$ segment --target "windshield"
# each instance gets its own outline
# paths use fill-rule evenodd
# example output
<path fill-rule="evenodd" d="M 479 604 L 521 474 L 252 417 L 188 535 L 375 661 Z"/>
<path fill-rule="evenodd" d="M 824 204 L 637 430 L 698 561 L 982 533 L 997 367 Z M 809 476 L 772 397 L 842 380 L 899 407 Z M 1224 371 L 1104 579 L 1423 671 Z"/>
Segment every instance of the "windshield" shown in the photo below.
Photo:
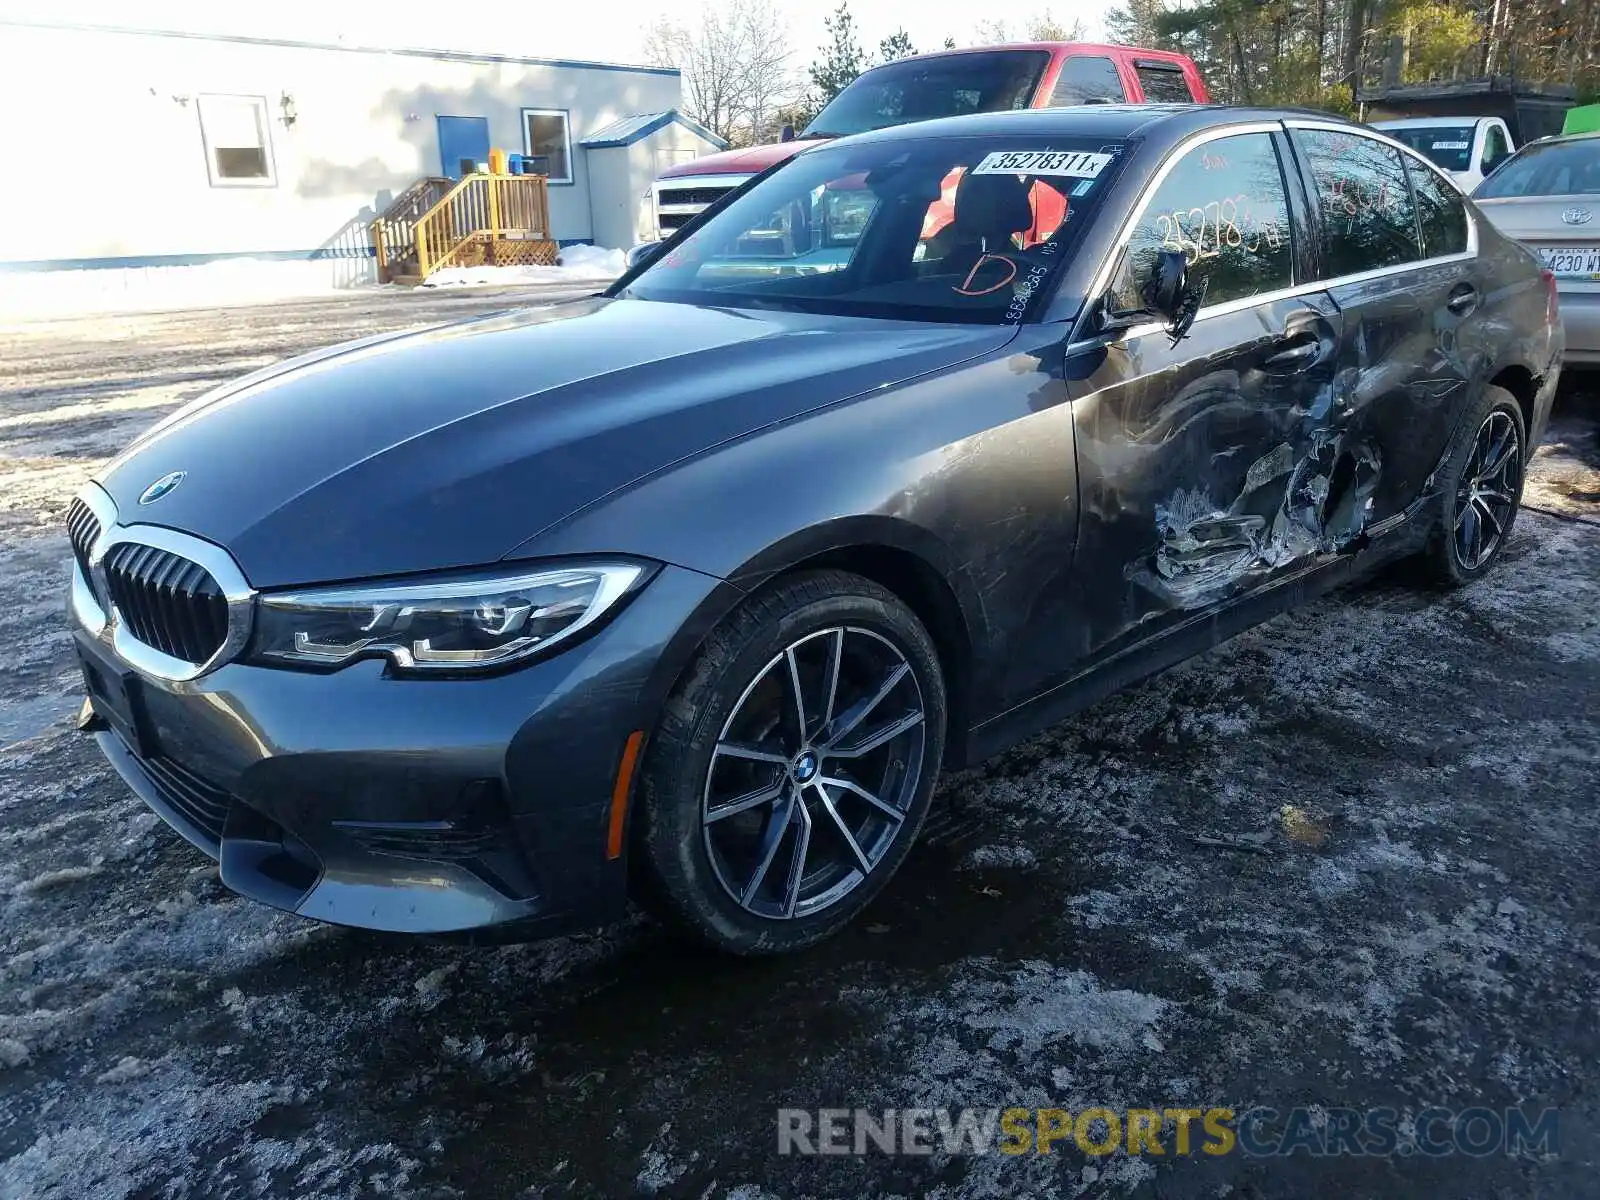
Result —
<path fill-rule="evenodd" d="M 1584 137 L 1575 139 L 1527 145 L 1508 159 L 1474 191 L 1474 197 L 1481 199 L 1522 196 L 1600 195 L 1600 138 Z"/>
<path fill-rule="evenodd" d="M 1386 128 L 1383 132 L 1422 154 L 1447 171 L 1461 172 L 1469 169 L 1475 125 L 1437 126 L 1402 128 Z"/>
<path fill-rule="evenodd" d="M 801 154 L 751 186 L 666 251 L 618 294 L 630 298 L 896 319 L 975 323 L 1017 323 L 1071 253 L 1120 164 L 1124 144 L 1101 139 L 990 137 L 892 139 L 860 146 L 825 147 Z"/>
<path fill-rule="evenodd" d="M 898 61 L 869 71 L 856 78 L 820 112 L 804 132 L 806 137 L 843 136 L 916 121 L 981 112 L 1004 111 L 1029 107 L 1050 55 L 1042 51 L 994 51 Z"/>

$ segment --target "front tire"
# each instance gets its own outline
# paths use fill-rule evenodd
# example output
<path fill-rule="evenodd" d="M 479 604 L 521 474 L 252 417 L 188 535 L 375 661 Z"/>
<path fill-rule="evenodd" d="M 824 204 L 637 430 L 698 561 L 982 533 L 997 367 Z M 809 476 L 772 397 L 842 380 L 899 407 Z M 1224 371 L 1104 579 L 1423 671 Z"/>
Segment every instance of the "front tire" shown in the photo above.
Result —
<path fill-rule="evenodd" d="M 865 578 L 837 571 L 816 571 L 788 578 L 751 598 L 717 627 L 669 700 L 645 755 L 635 844 L 643 900 L 668 922 L 714 948 L 738 954 L 770 954 L 796 950 L 828 936 L 848 922 L 882 889 L 909 851 L 927 810 L 943 753 L 947 696 L 935 644 L 914 614 L 893 594 Z"/>
<path fill-rule="evenodd" d="M 1486 575 L 1504 549 L 1520 506 L 1527 453 L 1524 419 L 1516 398 L 1504 389 L 1490 385 L 1464 422 L 1440 475 L 1441 515 L 1422 559 L 1431 582 L 1454 589 Z"/>

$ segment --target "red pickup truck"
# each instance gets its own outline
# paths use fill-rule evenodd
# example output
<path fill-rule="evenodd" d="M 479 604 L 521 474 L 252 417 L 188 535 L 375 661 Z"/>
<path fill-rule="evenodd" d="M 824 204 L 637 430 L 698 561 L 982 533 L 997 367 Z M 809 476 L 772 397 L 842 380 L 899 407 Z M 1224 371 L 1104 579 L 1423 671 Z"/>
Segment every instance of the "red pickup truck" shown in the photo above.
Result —
<path fill-rule="evenodd" d="M 1195 64 L 1185 55 L 1115 45 L 1041 42 L 964 49 L 904 58 L 864 72 L 833 99 L 797 139 L 701 157 L 665 170 L 652 187 L 658 237 L 664 238 L 726 192 L 817 139 L 837 137 L 883 127 L 960 114 L 1093 103 L 1208 103 L 1210 98 Z"/>

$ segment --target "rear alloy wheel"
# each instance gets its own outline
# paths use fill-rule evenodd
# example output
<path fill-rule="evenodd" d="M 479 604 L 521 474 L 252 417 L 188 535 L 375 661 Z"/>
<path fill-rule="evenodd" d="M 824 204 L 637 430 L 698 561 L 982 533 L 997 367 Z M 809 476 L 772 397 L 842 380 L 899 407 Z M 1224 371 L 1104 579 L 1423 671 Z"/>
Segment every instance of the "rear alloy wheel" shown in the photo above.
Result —
<path fill-rule="evenodd" d="M 909 848 L 926 810 L 943 748 L 945 696 L 935 650 L 925 630 L 897 598 L 869 581 L 837 572 L 820 572 L 787 581 L 744 606 L 715 633 L 669 704 L 646 759 L 638 847 L 653 906 L 706 943 L 738 953 L 779 952 L 810 944 L 845 924 L 884 885 Z"/>
<path fill-rule="evenodd" d="M 1456 493 L 1453 546 L 1457 561 L 1467 571 L 1477 571 L 1489 561 L 1499 549 L 1515 515 L 1521 490 L 1522 460 L 1520 432 L 1510 413 L 1495 409 L 1481 426 Z"/>
<path fill-rule="evenodd" d="M 1460 586 L 1485 574 L 1503 551 L 1519 508 L 1523 485 L 1526 452 L 1524 419 L 1516 399 L 1506 390 L 1490 385 L 1468 416 L 1440 475 L 1441 517 L 1425 556 L 1428 572 L 1435 582 L 1448 586 Z"/>

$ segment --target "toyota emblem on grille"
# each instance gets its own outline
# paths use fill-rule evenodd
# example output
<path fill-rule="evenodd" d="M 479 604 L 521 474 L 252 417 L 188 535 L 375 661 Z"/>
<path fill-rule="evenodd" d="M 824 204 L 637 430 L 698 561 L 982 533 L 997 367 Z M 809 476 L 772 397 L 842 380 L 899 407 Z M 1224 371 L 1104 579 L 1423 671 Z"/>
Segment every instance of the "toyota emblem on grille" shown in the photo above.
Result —
<path fill-rule="evenodd" d="M 177 488 L 186 476 L 186 471 L 174 471 L 163 476 L 152 483 L 142 492 L 138 499 L 139 505 L 147 505 L 156 501 L 167 495 Z"/>
<path fill-rule="evenodd" d="M 1592 213 L 1590 209 L 1578 207 L 1571 207 L 1562 212 L 1562 220 L 1568 225 L 1580 225 L 1588 223 L 1592 217 Z"/>

